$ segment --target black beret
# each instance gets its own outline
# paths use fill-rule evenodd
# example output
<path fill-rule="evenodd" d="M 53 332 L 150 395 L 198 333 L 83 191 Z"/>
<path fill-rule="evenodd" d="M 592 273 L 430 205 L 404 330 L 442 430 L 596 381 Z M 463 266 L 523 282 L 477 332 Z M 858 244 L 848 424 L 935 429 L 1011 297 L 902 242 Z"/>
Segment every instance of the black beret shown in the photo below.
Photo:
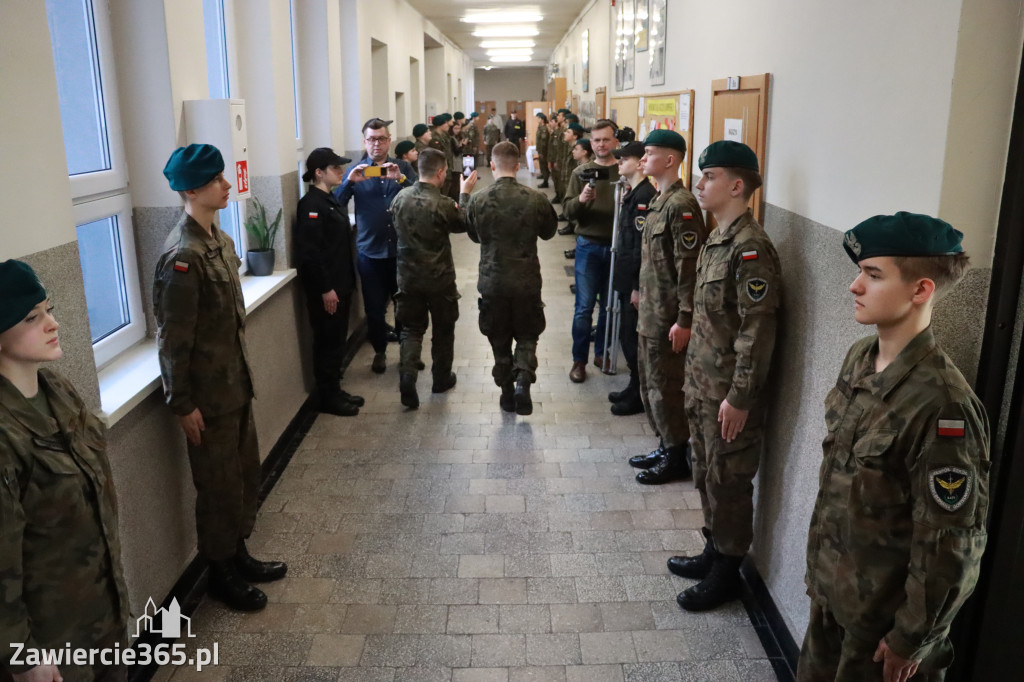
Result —
<path fill-rule="evenodd" d="M 425 134 L 430 129 L 425 123 L 416 124 L 412 130 L 412 133 L 414 137 L 418 138 Z"/>
<path fill-rule="evenodd" d="M 698 165 L 701 170 L 711 167 L 720 167 L 743 168 L 759 172 L 759 163 L 756 155 L 750 147 L 743 143 L 726 140 L 721 140 L 712 143 L 702 152 L 698 160 Z"/>
<path fill-rule="evenodd" d="M 963 234 L 944 221 L 925 215 L 900 211 L 893 215 L 878 215 L 864 221 L 845 233 L 843 246 L 855 264 L 864 259 L 881 256 L 904 257 L 918 257 L 952 255 L 963 252 L 962 243 Z"/>
<path fill-rule="evenodd" d="M 446 113 L 441 113 L 433 117 L 432 122 L 434 126 L 439 126 L 444 124 L 451 120 L 451 116 Z"/>
<path fill-rule="evenodd" d="M 185 191 L 195 189 L 208 183 L 224 170 L 225 164 L 221 153 L 215 146 L 208 144 L 191 144 L 186 147 L 179 147 L 172 153 L 164 168 L 163 173 L 169 182 L 171 189 L 175 191 Z"/>
<path fill-rule="evenodd" d="M 302 177 L 305 182 L 310 182 L 315 176 L 315 171 L 333 165 L 344 165 L 350 163 L 352 159 L 338 155 L 331 148 L 325 147 L 321 147 L 313 150 L 308 156 L 306 163 L 306 170 Z"/>
<path fill-rule="evenodd" d="M 46 299 L 46 292 L 31 267 L 23 262 L 12 259 L 0 263 L 0 333 L 4 332 L 21 322 L 36 305 Z"/>
<path fill-rule="evenodd" d="M 645 153 L 645 146 L 643 142 L 635 141 L 636 140 L 629 142 L 613 151 L 615 158 L 620 159 L 625 157 L 642 158 Z"/>
<path fill-rule="evenodd" d="M 407 140 L 403 140 L 396 145 L 394 151 L 395 156 L 399 158 L 410 151 L 415 148 L 415 144 L 412 142 Z"/>
<path fill-rule="evenodd" d="M 654 146 L 674 149 L 684 154 L 686 153 L 686 143 L 684 138 L 676 131 L 665 129 L 657 129 L 649 133 L 643 142 L 644 146 Z"/>

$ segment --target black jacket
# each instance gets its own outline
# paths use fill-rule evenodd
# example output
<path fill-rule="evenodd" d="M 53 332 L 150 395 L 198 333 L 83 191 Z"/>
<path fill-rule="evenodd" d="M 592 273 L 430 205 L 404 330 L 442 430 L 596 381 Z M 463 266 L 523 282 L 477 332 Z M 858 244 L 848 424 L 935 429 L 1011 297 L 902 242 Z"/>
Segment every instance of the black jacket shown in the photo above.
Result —
<path fill-rule="evenodd" d="M 318 296 L 333 290 L 340 296 L 354 291 L 356 283 L 354 252 L 354 237 L 346 210 L 333 195 L 311 185 L 309 191 L 298 202 L 297 220 L 294 233 L 295 237 L 298 272 L 308 296 Z"/>
<path fill-rule="evenodd" d="M 646 216 L 647 208 L 657 193 L 651 182 L 645 178 L 637 187 L 633 188 L 624 196 L 619 215 L 618 230 L 619 234 L 613 285 L 616 291 L 628 296 L 632 290 L 639 290 L 639 275 L 641 264 L 641 250 L 643 221 Z"/>
<path fill-rule="evenodd" d="M 514 120 L 510 118 L 506 121 L 504 128 L 504 133 L 507 140 L 517 142 L 525 137 L 525 125 L 523 121 L 519 119 Z"/>

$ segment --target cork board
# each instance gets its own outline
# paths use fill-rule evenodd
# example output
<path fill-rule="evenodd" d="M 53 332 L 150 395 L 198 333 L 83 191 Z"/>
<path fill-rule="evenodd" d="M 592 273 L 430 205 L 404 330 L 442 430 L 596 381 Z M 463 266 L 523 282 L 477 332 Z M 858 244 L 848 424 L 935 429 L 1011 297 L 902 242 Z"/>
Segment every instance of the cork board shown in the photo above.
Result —
<path fill-rule="evenodd" d="M 687 189 L 692 188 L 691 183 L 694 90 L 660 93 L 655 95 L 612 98 L 609 107 L 612 117 L 620 127 L 631 127 L 636 131 L 638 140 L 643 140 L 650 131 L 657 129 L 668 129 L 678 131 L 687 142 L 687 154 L 680 168 L 681 177 Z"/>

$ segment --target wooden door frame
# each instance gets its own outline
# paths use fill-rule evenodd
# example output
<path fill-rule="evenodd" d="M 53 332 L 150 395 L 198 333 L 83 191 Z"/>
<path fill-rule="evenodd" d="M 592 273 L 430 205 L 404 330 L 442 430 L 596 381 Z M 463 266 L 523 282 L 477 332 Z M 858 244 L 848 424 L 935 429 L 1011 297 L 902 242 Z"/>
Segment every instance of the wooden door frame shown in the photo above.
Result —
<path fill-rule="evenodd" d="M 713 135 L 715 116 L 716 97 L 721 93 L 738 92 L 756 90 L 760 91 L 758 118 L 761 123 L 758 127 L 757 141 L 754 150 L 760 162 L 760 169 L 762 180 L 762 187 L 757 190 L 752 197 L 754 218 L 763 225 L 764 207 L 764 188 L 767 184 L 766 169 L 767 164 L 766 153 L 766 147 L 768 123 L 768 103 L 770 80 L 770 73 L 749 76 L 740 76 L 738 90 L 729 90 L 727 78 L 712 80 L 711 111 L 709 133 Z M 711 138 L 708 143 L 718 141 Z"/>

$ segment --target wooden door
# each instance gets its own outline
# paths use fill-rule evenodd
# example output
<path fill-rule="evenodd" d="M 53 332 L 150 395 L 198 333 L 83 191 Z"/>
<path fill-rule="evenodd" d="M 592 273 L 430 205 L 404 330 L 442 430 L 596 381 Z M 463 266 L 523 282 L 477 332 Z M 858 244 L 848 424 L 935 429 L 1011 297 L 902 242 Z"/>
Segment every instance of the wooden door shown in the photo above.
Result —
<path fill-rule="evenodd" d="M 740 77 L 738 89 L 728 90 L 728 79 L 714 80 L 712 86 L 711 129 L 710 142 L 726 139 L 737 139 L 750 147 L 757 155 L 762 178 L 766 182 L 766 144 L 769 73 L 755 76 Z M 763 186 L 751 196 L 750 205 L 755 219 L 763 224 Z M 713 219 L 709 216 L 709 227 L 714 225 Z"/>
<path fill-rule="evenodd" d="M 607 113 L 606 87 L 601 87 L 596 89 L 595 93 L 596 115 L 596 119 L 608 118 Z"/>

